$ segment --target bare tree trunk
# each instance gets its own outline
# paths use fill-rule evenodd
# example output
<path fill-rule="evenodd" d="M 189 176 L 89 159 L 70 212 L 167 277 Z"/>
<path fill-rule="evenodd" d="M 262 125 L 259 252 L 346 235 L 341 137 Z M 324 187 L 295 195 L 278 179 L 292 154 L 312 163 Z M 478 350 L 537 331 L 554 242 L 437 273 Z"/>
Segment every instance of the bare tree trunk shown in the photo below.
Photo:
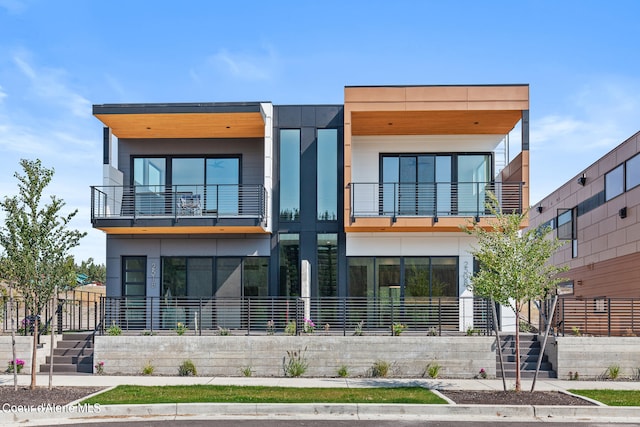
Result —
<path fill-rule="evenodd" d="M 521 391 L 521 381 L 520 358 L 520 348 L 519 343 L 520 339 L 519 332 L 519 324 L 520 306 L 516 303 L 516 323 L 515 342 L 516 352 L 515 350 L 516 368 L 516 374 L 515 391 L 517 392 Z"/>
<path fill-rule="evenodd" d="M 499 330 L 495 305 L 495 301 L 491 300 L 494 328 L 496 335 L 496 343 L 498 352 L 501 371 L 501 375 L 503 383 L 503 390 L 507 392 L 507 387 L 506 382 L 504 366 L 502 349 L 499 334 Z"/>
<path fill-rule="evenodd" d="M 15 320 L 13 316 L 13 287 L 11 284 L 9 287 L 10 297 L 9 308 L 9 312 L 11 319 L 11 332 L 12 352 L 13 368 L 14 387 L 14 391 L 17 391 L 17 363 L 15 343 Z"/>
<path fill-rule="evenodd" d="M 32 348 L 31 367 L 31 378 L 30 389 L 34 390 L 36 387 L 37 349 L 37 340 L 39 331 L 38 322 L 39 319 L 37 314 L 34 314 L 35 310 L 31 312 L 33 320 Z M 34 308 L 38 306 L 37 299 L 34 299 Z"/>
<path fill-rule="evenodd" d="M 50 340 L 51 338 L 50 347 L 49 374 L 49 382 L 48 387 L 50 391 L 52 388 L 53 366 L 54 351 L 55 343 L 55 335 L 57 323 L 57 314 L 58 296 L 57 285 L 54 289 L 53 305 L 52 310 L 53 315 L 52 318 L 52 322 L 50 326 Z"/>
<path fill-rule="evenodd" d="M 545 350 L 551 325 L 557 303 L 558 297 L 556 294 L 554 297 L 551 311 L 550 316 L 547 317 L 547 324 L 545 329 L 545 333 L 539 356 L 538 357 L 536 368 L 532 384 L 531 391 L 532 392 L 534 391 L 542 359 L 544 355 L 544 350 Z"/>

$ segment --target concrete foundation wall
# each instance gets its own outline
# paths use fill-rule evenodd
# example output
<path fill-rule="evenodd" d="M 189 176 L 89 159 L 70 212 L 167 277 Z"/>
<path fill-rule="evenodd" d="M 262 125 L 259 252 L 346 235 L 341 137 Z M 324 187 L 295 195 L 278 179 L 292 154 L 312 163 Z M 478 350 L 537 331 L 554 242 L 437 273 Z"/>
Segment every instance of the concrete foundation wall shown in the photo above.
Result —
<path fill-rule="evenodd" d="M 618 365 L 620 369 L 620 378 L 628 378 L 636 376 L 640 367 L 640 340 L 636 337 L 557 337 L 549 339 L 545 351 L 559 379 L 569 379 L 569 372 L 578 373 L 580 379 L 595 379 L 606 375 L 607 369 L 613 365 Z"/>
<path fill-rule="evenodd" d="M 373 363 L 380 360 L 391 363 L 389 377 L 422 377 L 429 363 L 441 364 L 440 375 L 444 377 L 473 378 L 483 367 L 490 378 L 496 376 L 495 339 L 491 337 L 430 337 L 328 336 L 316 335 L 309 336 L 95 336 L 95 363 L 105 361 L 105 374 L 139 374 L 147 362 L 154 366 L 154 374 L 165 375 L 177 375 L 179 365 L 189 358 L 195 365 L 199 375 L 216 376 L 241 376 L 243 368 L 251 368 L 253 376 L 283 377 L 283 363 L 288 357 L 287 352 L 302 352 L 308 363 L 308 368 L 304 376 L 317 377 L 335 377 L 341 366 L 346 366 L 350 377 L 369 376 Z"/>

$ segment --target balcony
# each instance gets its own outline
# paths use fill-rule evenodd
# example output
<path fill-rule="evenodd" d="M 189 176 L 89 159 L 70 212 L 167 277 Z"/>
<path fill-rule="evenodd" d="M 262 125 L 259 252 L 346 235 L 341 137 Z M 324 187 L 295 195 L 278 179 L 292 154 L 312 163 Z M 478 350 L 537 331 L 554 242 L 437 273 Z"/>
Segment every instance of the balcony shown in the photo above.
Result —
<path fill-rule="evenodd" d="M 192 185 L 158 186 L 132 185 L 128 186 L 91 186 L 91 219 L 94 227 L 112 234 L 149 233 L 196 233 L 265 232 L 267 220 L 267 192 L 263 185 Z"/>
<path fill-rule="evenodd" d="M 411 224 L 411 218 L 431 217 L 434 225 L 442 218 L 455 217 L 471 217 L 477 220 L 491 215 L 486 206 L 489 192 L 495 193 L 500 202 L 503 213 L 521 213 L 523 209 L 523 182 L 500 183 L 496 182 L 439 182 L 437 183 L 351 183 L 350 217 L 352 225 L 361 219 L 390 218 L 393 225 L 399 218 L 410 219 L 402 225 L 407 226 Z M 377 227 L 381 223 L 368 221 L 370 226 Z"/>

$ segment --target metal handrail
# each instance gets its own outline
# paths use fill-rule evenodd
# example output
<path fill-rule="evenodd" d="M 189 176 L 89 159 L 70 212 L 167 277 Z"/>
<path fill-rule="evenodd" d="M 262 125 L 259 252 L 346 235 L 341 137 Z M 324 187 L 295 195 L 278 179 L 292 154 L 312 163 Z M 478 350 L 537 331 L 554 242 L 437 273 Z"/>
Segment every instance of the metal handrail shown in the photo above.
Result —
<path fill-rule="evenodd" d="M 492 193 L 497 196 L 502 211 L 506 213 L 521 213 L 523 209 L 523 182 L 512 183 L 490 182 L 436 182 L 401 183 L 395 182 L 355 182 L 350 184 L 351 194 L 351 217 L 390 217 L 407 216 L 428 217 L 453 216 L 476 217 L 487 216 L 491 213 L 487 210 L 488 194 Z"/>
<path fill-rule="evenodd" d="M 123 218 L 127 219 L 150 218 L 212 217 L 217 218 L 254 218 L 264 222 L 267 216 L 267 192 L 263 185 L 244 184 L 240 185 L 224 184 L 216 185 L 175 185 L 171 186 L 157 185 L 91 186 L 91 219 L 112 219 Z"/>

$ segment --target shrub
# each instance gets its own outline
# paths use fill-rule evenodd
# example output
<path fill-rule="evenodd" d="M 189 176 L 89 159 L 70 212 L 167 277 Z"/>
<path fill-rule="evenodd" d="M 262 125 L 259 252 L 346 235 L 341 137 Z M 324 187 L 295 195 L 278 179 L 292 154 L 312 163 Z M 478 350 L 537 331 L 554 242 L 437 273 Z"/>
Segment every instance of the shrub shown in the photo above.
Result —
<path fill-rule="evenodd" d="M 442 366 L 437 363 L 433 362 L 434 363 L 429 363 L 426 367 L 426 372 L 430 378 L 434 379 L 438 378 L 441 367 Z"/>
<path fill-rule="evenodd" d="M 308 362 L 305 356 L 306 348 L 302 351 L 287 351 L 287 355 L 283 361 L 283 365 L 284 375 L 288 377 L 298 377 L 304 374 L 308 367 Z"/>
<path fill-rule="evenodd" d="M 387 377 L 390 367 L 390 363 L 386 361 L 382 360 L 378 360 L 373 363 L 373 364 L 371 368 L 371 376 L 374 377 Z"/>
<path fill-rule="evenodd" d="M 607 368 L 607 377 L 610 379 L 615 380 L 619 378 L 620 372 L 620 366 L 616 364 L 612 365 Z"/>
<path fill-rule="evenodd" d="M 314 333 L 315 329 L 315 323 L 310 319 L 304 319 L 303 331 L 308 334 L 310 334 Z"/>
<path fill-rule="evenodd" d="M 190 359 L 186 360 L 179 366 L 178 371 L 179 376 L 197 376 L 197 372 L 196 368 L 194 364 Z"/>
<path fill-rule="evenodd" d="M 16 359 L 15 364 L 15 370 L 18 374 L 19 373 L 21 372 L 25 364 L 25 361 L 21 359 Z M 14 361 L 12 360 L 11 359 L 8 363 L 7 371 L 5 372 L 12 373 L 14 372 Z"/>
<path fill-rule="evenodd" d="M 153 365 L 152 366 L 151 361 L 147 361 L 147 362 L 142 369 L 142 374 L 145 375 L 152 375 L 155 369 Z"/>
<path fill-rule="evenodd" d="M 184 335 L 185 333 L 188 329 L 185 324 L 181 323 L 183 322 L 178 322 L 175 329 L 175 332 L 180 336 Z"/>
<path fill-rule="evenodd" d="M 227 336 L 231 335 L 230 331 L 228 328 L 218 327 L 218 335 L 221 336 Z"/>
<path fill-rule="evenodd" d="M 349 376 L 348 369 L 346 365 L 342 365 L 338 370 L 337 373 L 339 377 L 345 378 Z"/>
<path fill-rule="evenodd" d="M 292 320 L 288 322 L 285 328 L 285 334 L 291 336 L 296 335 L 296 322 Z"/>
<path fill-rule="evenodd" d="M 101 361 L 94 365 L 96 374 L 101 375 L 104 373 L 104 363 L 105 362 Z"/>
<path fill-rule="evenodd" d="M 407 325 L 400 323 L 393 323 L 392 328 L 393 337 L 394 336 L 399 336 L 403 333 L 406 328 L 407 330 Z"/>
<path fill-rule="evenodd" d="M 361 320 L 361 321 L 356 324 L 353 335 L 356 336 L 361 336 L 363 335 L 363 331 L 364 321 Z"/>
<path fill-rule="evenodd" d="M 118 336 L 122 334 L 122 329 L 117 325 L 116 325 L 114 321 L 111 326 L 107 329 L 107 335 L 112 336 Z"/>
<path fill-rule="evenodd" d="M 275 323 L 273 320 L 269 320 L 267 323 L 267 327 L 266 328 L 267 335 L 274 335 L 275 333 Z"/>
<path fill-rule="evenodd" d="M 241 368 L 241 374 L 245 377 L 251 377 L 253 373 L 252 369 L 249 365 L 248 367 Z"/>

